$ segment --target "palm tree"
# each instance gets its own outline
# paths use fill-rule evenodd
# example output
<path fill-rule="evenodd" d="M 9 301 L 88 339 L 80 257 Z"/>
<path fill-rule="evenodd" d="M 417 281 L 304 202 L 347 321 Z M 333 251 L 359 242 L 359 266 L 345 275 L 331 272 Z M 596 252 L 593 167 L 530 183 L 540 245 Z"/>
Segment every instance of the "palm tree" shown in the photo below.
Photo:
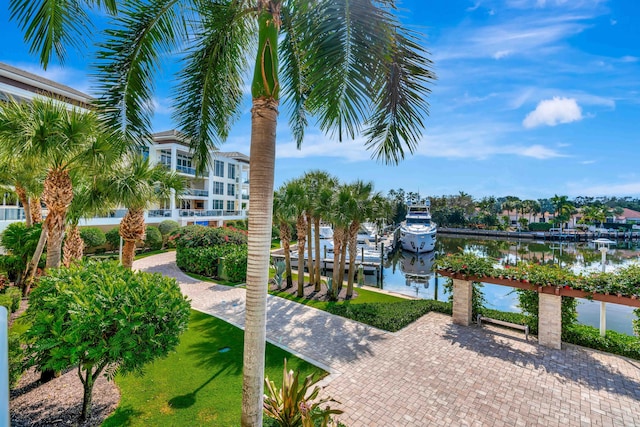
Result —
<path fill-rule="evenodd" d="M 559 223 L 561 230 L 565 222 L 569 220 L 571 215 L 573 211 L 573 205 L 568 200 L 568 196 L 562 196 L 554 195 L 550 200 L 552 204 L 554 209 L 554 213 L 555 221 Z"/>
<path fill-rule="evenodd" d="M 348 282 L 346 295 L 347 299 L 353 296 L 353 286 L 356 268 L 357 248 L 357 235 L 360 229 L 361 223 L 372 217 L 372 205 L 371 201 L 373 186 L 372 182 L 365 182 L 358 180 L 347 187 L 351 196 L 347 203 L 347 215 L 350 222 L 347 237 L 349 258 Z"/>
<path fill-rule="evenodd" d="M 100 52 L 102 88 L 110 122 L 132 139 L 149 133 L 154 73 L 165 55 L 184 48 L 183 67 L 178 76 L 176 115 L 180 128 L 190 139 L 198 170 L 204 170 L 209 159 L 208 151 L 227 137 L 231 122 L 242 109 L 243 77 L 249 68 L 247 53 L 258 47 L 253 66 L 250 182 L 252 195 L 249 228 L 243 388 L 242 426 L 261 426 L 266 328 L 266 306 L 272 214 L 276 130 L 281 85 L 291 112 L 289 120 L 298 145 L 302 143 L 309 115 L 317 116 L 320 129 L 341 139 L 345 137 L 354 138 L 362 131 L 376 158 L 388 163 L 397 163 L 417 148 L 428 109 L 429 84 L 435 79 L 426 51 L 419 45 L 419 34 L 404 28 L 395 16 L 396 1 L 374 2 L 367 0 L 286 0 L 218 0 L 185 2 L 157 0 L 90 0 L 55 3 L 52 7 L 40 9 L 32 6 L 30 0 L 10 0 L 11 16 L 18 20 L 33 51 L 38 52 L 45 67 L 53 54 L 64 60 L 65 45 L 85 38 L 88 15 L 83 8 L 103 7 L 116 17 Z"/>
<path fill-rule="evenodd" d="M 286 275 L 287 284 L 285 288 L 290 288 L 293 286 L 292 277 L 290 252 L 291 230 L 291 222 L 295 219 L 293 206 L 289 199 L 290 195 L 287 191 L 287 186 L 282 186 L 275 192 L 273 206 L 273 214 L 274 222 L 279 226 L 279 234 L 284 252 Z"/>
<path fill-rule="evenodd" d="M 7 191 L 14 191 L 24 209 L 25 215 L 25 225 L 28 227 L 42 222 L 42 215 L 40 203 L 40 198 L 42 194 L 44 177 L 42 173 L 43 167 L 39 158 L 24 158 L 20 159 L 13 156 L 0 158 L 0 186 Z M 0 156 L 4 153 L 0 152 Z"/>
<path fill-rule="evenodd" d="M 290 180 L 286 185 L 287 201 L 292 209 L 293 215 L 296 220 L 298 268 L 298 280 L 297 297 L 304 297 L 305 248 L 308 226 L 306 213 L 307 205 L 306 189 L 304 183 L 301 179 Z"/>
<path fill-rule="evenodd" d="M 336 190 L 328 208 L 328 214 L 333 227 L 333 267 L 332 288 L 329 294 L 330 299 L 337 299 L 343 284 L 344 279 L 345 261 L 347 248 L 348 232 L 348 228 L 350 224 L 349 211 L 349 204 L 351 200 L 351 189 L 346 185 L 342 183 Z"/>
<path fill-rule="evenodd" d="M 315 258 L 313 279 L 314 289 L 318 293 L 321 289 L 320 263 L 321 258 L 320 249 L 320 223 L 333 194 L 334 190 L 338 183 L 337 179 L 324 171 L 316 170 L 306 172 L 303 178 L 306 184 L 307 192 L 309 200 L 309 210 L 313 224 L 314 234 L 314 242 L 308 242 L 315 247 L 314 259 Z"/>
<path fill-rule="evenodd" d="M 29 103 L 19 103 L 13 99 L 3 106 L 0 118 L 0 140 L 6 156 L 13 156 L 17 158 L 35 158 L 39 156 L 43 159 L 46 175 L 43 185 L 43 199 L 48 209 L 48 213 L 41 237 L 41 244 L 36 252 L 37 259 L 34 264 L 37 265 L 45 238 L 47 243 L 47 257 L 46 268 L 59 267 L 61 260 L 61 251 L 67 211 L 73 197 L 73 185 L 71 175 L 76 170 L 97 171 L 99 167 L 105 164 L 107 158 L 114 156 L 119 151 L 107 135 L 102 133 L 100 121 L 95 113 L 81 111 L 76 108 L 67 109 L 65 105 L 55 100 L 44 100 L 36 98 Z M 12 114 L 16 110 L 20 114 Z M 25 113 L 28 120 L 24 121 Z"/>
<path fill-rule="evenodd" d="M 136 243 L 144 239 L 145 231 L 144 211 L 153 204 L 171 197 L 173 189 L 178 196 L 184 191 L 186 184 L 184 178 L 174 172 L 169 170 L 162 164 L 151 166 L 148 159 L 139 154 L 130 154 L 122 161 L 104 181 L 102 189 L 107 195 L 107 199 L 114 205 L 120 205 L 126 207 L 127 211 L 120 224 L 119 232 L 124 241 L 122 253 L 122 265 L 131 270 L 135 253 Z"/>

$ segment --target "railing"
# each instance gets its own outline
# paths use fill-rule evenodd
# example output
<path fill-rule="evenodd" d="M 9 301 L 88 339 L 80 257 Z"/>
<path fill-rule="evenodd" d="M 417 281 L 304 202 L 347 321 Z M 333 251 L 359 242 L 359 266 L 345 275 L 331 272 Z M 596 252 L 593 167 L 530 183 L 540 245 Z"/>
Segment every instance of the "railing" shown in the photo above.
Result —
<path fill-rule="evenodd" d="M 127 209 L 116 209 L 118 210 L 113 210 L 107 213 L 108 214 L 103 214 L 94 216 L 94 218 L 122 218 L 126 215 Z"/>
<path fill-rule="evenodd" d="M 204 197 L 208 197 L 209 193 L 208 190 L 194 189 L 186 189 L 184 193 L 184 195 L 190 196 L 189 195 L 193 196 Z"/>
<path fill-rule="evenodd" d="M 212 217 L 218 217 L 223 216 L 223 210 L 207 210 L 181 209 L 177 211 L 179 212 L 180 217 L 188 216 L 207 217 L 211 216 Z"/>
<path fill-rule="evenodd" d="M 25 220 L 24 208 L 13 207 L 11 208 L 0 208 L 0 220 L 6 221 L 15 220 Z"/>
<path fill-rule="evenodd" d="M 187 174 L 191 175 L 195 175 L 196 173 L 196 172 L 195 168 L 178 165 L 176 167 L 177 172 L 178 171 Z"/>
<path fill-rule="evenodd" d="M 148 213 L 148 217 L 171 217 L 172 215 L 172 210 L 170 209 L 158 209 L 154 210 L 149 210 Z"/>

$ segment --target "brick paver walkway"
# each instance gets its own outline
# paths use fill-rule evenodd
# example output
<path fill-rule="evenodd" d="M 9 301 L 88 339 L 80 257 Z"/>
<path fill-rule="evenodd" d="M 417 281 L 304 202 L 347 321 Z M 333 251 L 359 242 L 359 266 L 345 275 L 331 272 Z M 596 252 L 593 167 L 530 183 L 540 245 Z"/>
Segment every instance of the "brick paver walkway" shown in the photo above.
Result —
<path fill-rule="evenodd" d="M 462 327 L 452 324 L 450 316 L 430 313 L 397 333 L 388 333 L 276 297 L 268 297 L 267 335 L 269 339 L 330 372 L 324 393 L 341 402 L 345 413 L 340 419 L 349 427 L 402 426 L 640 426 L 640 362 L 569 345 L 561 350 L 546 349 L 533 341 L 526 342 L 521 334 L 494 328 Z M 136 261 L 135 268 L 164 273 L 177 278 L 183 291 L 191 300 L 194 308 L 214 315 L 241 327 L 244 322 L 244 290 L 197 281 L 181 273 L 175 265 L 175 253 L 167 253 Z"/>

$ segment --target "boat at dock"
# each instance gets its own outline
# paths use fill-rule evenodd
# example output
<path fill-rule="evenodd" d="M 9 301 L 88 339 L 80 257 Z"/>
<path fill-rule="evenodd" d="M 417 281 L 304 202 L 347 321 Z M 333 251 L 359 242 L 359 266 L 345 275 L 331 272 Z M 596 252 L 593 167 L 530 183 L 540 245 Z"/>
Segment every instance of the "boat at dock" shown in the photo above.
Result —
<path fill-rule="evenodd" d="M 430 207 L 430 202 L 426 200 L 425 204 L 408 206 L 408 211 L 404 221 L 400 224 L 400 242 L 403 250 L 418 253 L 430 252 L 434 250 L 436 242 L 437 225 L 431 220 Z"/>

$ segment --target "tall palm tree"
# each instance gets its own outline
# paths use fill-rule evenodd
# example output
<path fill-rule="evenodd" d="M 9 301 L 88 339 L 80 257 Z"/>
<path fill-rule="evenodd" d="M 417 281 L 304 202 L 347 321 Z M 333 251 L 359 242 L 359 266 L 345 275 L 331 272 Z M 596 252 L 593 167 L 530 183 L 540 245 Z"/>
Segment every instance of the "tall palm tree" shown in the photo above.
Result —
<path fill-rule="evenodd" d="M 73 186 L 71 175 L 77 169 L 97 172 L 107 159 L 115 155 L 118 151 L 109 136 L 103 132 L 101 124 L 96 114 L 73 108 L 69 109 L 61 102 L 36 98 L 29 103 L 19 103 L 13 99 L 2 107 L 3 113 L 0 117 L 0 138 L 5 154 L 19 158 L 34 158 L 39 156 L 43 159 L 46 176 L 43 185 L 43 200 L 49 210 L 43 229 L 41 240 L 47 239 L 47 257 L 46 268 L 59 267 L 61 260 L 61 251 L 67 211 L 73 197 Z M 10 110 L 27 111 L 28 120 L 24 121 L 23 114 L 11 115 Z M 42 249 L 36 252 L 38 260 Z"/>
<path fill-rule="evenodd" d="M 293 285 L 290 252 L 291 230 L 291 224 L 295 219 L 295 211 L 293 205 L 290 201 L 290 193 L 287 192 L 287 185 L 281 187 L 275 192 L 273 206 L 273 216 L 274 222 L 279 226 L 279 234 L 284 254 L 285 261 L 286 281 L 287 281 L 286 288 L 291 288 Z"/>
<path fill-rule="evenodd" d="M 183 177 L 174 172 L 169 170 L 162 164 L 151 166 L 148 159 L 139 154 L 129 154 L 102 183 L 104 192 L 108 194 L 107 198 L 115 205 L 120 205 L 126 207 L 127 211 L 120 223 L 119 232 L 124 241 L 122 253 L 122 265 L 131 270 L 135 253 L 136 243 L 144 239 L 145 231 L 144 211 L 153 204 L 171 197 L 173 189 L 178 196 L 185 190 L 186 183 Z"/>
<path fill-rule="evenodd" d="M 314 291 L 319 292 L 321 287 L 320 264 L 321 264 L 320 241 L 320 223 L 333 194 L 334 190 L 338 183 L 337 179 L 325 171 L 317 170 L 313 170 L 306 173 L 303 178 L 306 184 L 307 191 L 309 202 L 309 210 L 313 224 L 313 234 L 314 242 L 309 242 L 309 245 L 315 247 L 315 253 L 313 256 L 315 262 L 313 267 L 314 273 L 313 277 Z"/>
<path fill-rule="evenodd" d="M 332 300 L 337 298 L 344 281 L 344 273 L 346 261 L 346 256 L 348 233 L 348 228 L 350 224 L 349 209 L 349 205 L 351 201 L 351 190 L 346 184 L 341 184 L 336 190 L 329 206 L 328 212 L 333 228 L 333 275 L 332 279 L 333 285 L 329 296 Z"/>
<path fill-rule="evenodd" d="M 347 214 L 350 221 L 347 234 L 347 239 L 349 259 L 348 279 L 346 297 L 349 298 L 353 296 L 353 286 L 356 268 L 357 248 L 357 237 L 361 224 L 372 217 L 372 210 L 373 206 L 371 201 L 373 186 L 371 182 L 364 182 L 359 180 L 347 186 L 351 196 L 347 202 Z"/>
<path fill-rule="evenodd" d="M 295 179 L 286 183 L 287 200 L 293 213 L 296 223 L 297 242 L 298 272 L 297 297 L 304 297 L 305 261 L 305 252 L 308 226 L 306 213 L 308 202 L 307 204 L 306 189 L 304 183 L 301 179 Z"/>
<path fill-rule="evenodd" d="M 428 113 L 429 84 L 435 79 L 426 51 L 420 46 L 420 35 L 405 28 L 395 16 L 396 0 L 377 2 L 369 0 L 232 0 L 188 1 L 148 0 L 79 0 L 71 2 L 55 2 L 48 8 L 35 8 L 30 0 L 10 0 L 11 16 L 19 22 L 33 51 L 39 53 L 44 66 L 54 54 L 64 59 L 65 46 L 84 39 L 89 16 L 84 9 L 101 7 L 116 16 L 100 53 L 104 100 L 112 124 L 132 138 L 149 133 L 154 74 L 165 55 L 182 48 L 182 69 L 178 75 L 176 115 L 180 128 L 189 137 L 198 169 L 202 171 L 209 160 L 208 151 L 227 137 L 231 123 L 242 109 L 243 77 L 248 69 L 247 52 L 257 52 L 252 68 L 252 115 L 250 180 L 252 197 L 249 228 L 242 419 L 242 426 L 261 426 L 266 328 L 266 306 L 272 214 L 276 130 L 281 86 L 291 113 L 289 120 L 298 145 L 302 143 L 309 115 L 317 117 L 320 129 L 339 138 L 354 138 L 362 132 L 375 157 L 385 162 L 396 163 L 415 151 L 421 136 L 424 118 Z"/>
<path fill-rule="evenodd" d="M 562 196 L 554 195 L 550 200 L 552 204 L 554 209 L 554 213 L 555 221 L 559 223 L 561 230 L 565 222 L 569 220 L 573 211 L 573 204 L 568 200 L 568 196 Z"/>

